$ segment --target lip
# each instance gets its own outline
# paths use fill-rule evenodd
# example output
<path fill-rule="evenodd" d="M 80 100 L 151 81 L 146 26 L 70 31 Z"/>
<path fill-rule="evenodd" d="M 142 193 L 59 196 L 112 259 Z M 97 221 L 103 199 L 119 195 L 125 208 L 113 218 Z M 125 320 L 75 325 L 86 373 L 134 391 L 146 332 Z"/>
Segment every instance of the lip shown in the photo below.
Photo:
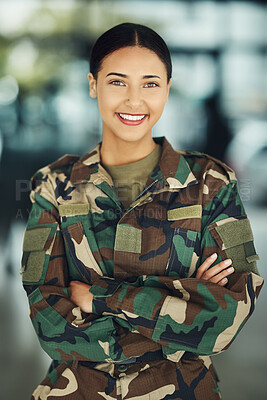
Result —
<path fill-rule="evenodd" d="M 127 125 L 134 126 L 142 124 L 146 119 L 149 116 L 146 114 L 136 114 L 122 113 L 127 115 L 138 116 L 145 115 L 145 116 L 142 120 L 136 121 L 126 120 L 120 117 L 119 113 L 116 113 L 117 116 L 119 120 L 123 123 Z"/>

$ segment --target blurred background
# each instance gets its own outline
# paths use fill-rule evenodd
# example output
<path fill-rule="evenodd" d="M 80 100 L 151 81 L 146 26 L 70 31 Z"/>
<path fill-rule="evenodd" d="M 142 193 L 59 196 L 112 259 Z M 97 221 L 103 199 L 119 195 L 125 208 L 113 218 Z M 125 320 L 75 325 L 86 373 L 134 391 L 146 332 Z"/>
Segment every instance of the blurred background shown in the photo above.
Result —
<path fill-rule="evenodd" d="M 267 254 L 267 65 L 267 7 L 264 2 L 250 1 L 151 1 L 7 0 L 0 0 L 0 177 L 1 185 L 0 210 L 1 214 L 0 233 L 0 330 L 1 400 L 27 400 L 35 388 L 45 376 L 50 360 L 40 347 L 29 318 L 28 304 L 19 273 L 23 235 L 30 208 L 29 195 L 29 179 L 36 170 L 66 153 L 83 155 L 101 140 L 101 120 L 96 101 L 89 96 L 87 76 L 89 69 L 88 59 L 92 45 L 98 36 L 111 27 L 123 22 L 134 22 L 147 25 L 158 32 L 165 40 L 170 48 L 173 64 L 173 76 L 169 99 L 161 119 L 154 128 L 154 136 L 165 135 L 175 148 L 206 152 L 226 162 L 234 168 L 239 179 L 240 194 L 252 225 L 256 248 L 261 258 L 258 265 L 261 275 L 267 279 L 264 264 Z M 264 287 L 259 298 L 255 312 L 228 351 L 212 358 L 222 381 L 220 385 L 223 400 L 267 399 L 267 346 L 266 291 Z"/>

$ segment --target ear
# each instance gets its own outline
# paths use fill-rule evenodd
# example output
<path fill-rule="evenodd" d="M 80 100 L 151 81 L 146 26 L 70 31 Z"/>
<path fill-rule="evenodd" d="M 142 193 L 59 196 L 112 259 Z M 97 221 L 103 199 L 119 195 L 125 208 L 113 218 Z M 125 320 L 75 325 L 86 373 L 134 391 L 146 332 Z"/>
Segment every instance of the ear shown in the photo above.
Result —
<path fill-rule="evenodd" d="M 90 95 L 92 98 L 96 98 L 97 96 L 96 85 L 96 81 L 92 73 L 91 72 L 88 74 L 89 86 L 90 92 L 89 90 Z"/>
<path fill-rule="evenodd" d="M 171 79 L 170 79 L 168 84 L 167 85 L 167 91 L 166 100 L 166 104 L 168 102 L 169 92 L 171 84 Z"/>

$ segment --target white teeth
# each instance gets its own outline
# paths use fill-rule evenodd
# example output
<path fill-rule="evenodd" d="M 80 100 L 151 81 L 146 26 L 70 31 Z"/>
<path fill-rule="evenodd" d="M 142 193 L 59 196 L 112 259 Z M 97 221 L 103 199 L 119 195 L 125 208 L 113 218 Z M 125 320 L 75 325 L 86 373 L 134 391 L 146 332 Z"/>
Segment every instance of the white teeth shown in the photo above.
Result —
<path fill-rule="evenodd" d="M 128 115 L 124 114 L 119 114 L 121 118 L 129 120 L 134 120 L 132 121 L 141 120 L 145 117 L 145 115 L 137 116 Z"/>

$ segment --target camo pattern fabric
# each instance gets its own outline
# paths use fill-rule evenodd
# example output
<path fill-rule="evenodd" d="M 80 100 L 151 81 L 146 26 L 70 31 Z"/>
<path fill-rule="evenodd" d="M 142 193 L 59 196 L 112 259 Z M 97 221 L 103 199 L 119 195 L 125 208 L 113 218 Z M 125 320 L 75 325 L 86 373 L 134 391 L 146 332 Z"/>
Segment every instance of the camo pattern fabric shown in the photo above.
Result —
<path fill-rule="evenodd" d="M 256 265 L 258 258 L 253 242 L 253 233 L 238 192 L 237 181 L 233 170 L 219 160 L 202 153 L 175 150 L 164 136 L 153 139 L 163 147 L 159 164 L 148 177 L 145 188 L 126 211 L 115 193 L 112 178 L 100 163 L 100 143 L 89 153 L 82 157 L 67 155 L 40 170 L 33 176 L 31 195 L 32 207 L 24 238 L 21 274 L 23 286 L 27 293 L 30 309 L 30 317 L 42 348 L 53 360 L 46 377 L 32 394 L 31 400 L 78 399 L 216 399 L 220 398 L 218 379 L 210 357 L 227 349 L 253 312 L 263 282 Z M 231 257 L 235 271 L 224 287 L 195 277 L 198 267 L 215 251 L 218 255 L 216 263 Z M 93 313 L 87 314 L 71 301 L 68 287 L 71 280 L 78 280 L 91 285 L 90 291 L 93 295 Z"/>

